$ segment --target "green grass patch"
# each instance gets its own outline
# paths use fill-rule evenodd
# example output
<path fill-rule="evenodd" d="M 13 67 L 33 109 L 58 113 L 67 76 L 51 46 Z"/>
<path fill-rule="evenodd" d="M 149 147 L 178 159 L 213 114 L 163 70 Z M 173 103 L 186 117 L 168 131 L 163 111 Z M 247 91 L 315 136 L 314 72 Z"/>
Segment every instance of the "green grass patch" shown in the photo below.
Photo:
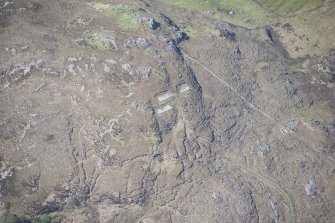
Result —
<path fill-rule="evenodd" d="M 159 56 L 159 52 L 157 48 L 153 47 L 150 47 L 145 50 L 145 55 L 152 57 L 157 57 Z"/>
<path fill-rule="evenodd" d="M 244 27 L 251 28 L 262 26 L 276 21 L 277 17 L 274 13 L 267 9 L 266 9 L 256 2 L 251 0 L 206 0 L 208 1 L 200 0 L 159 0 L 162 2 L 167 4 L 171 4 L 189 9 L 195 10 L 194 9 L 206 12 L 207 11 L 213 11 L 215 17 L 219 18 L 227 22 L 240 26 Z"/>
<path fill-rule="evenodd" d="M 13 214 L 10 210 L 10 203 L 6 203 L 5 206 L 5 210 L 3 216 L 1 216 L 0 220 L 1 220 L 6 223 L 17 223 L 18 221 L 18 220 L 15 214 Z"/>
<path fill-rule="evenodd" d="M 46 215 L 42 215 L 38 217 L 33 220 L 32 223 L 51 223 L 51 222 L 50 218 Z"/>
<path fill-rule="evenodd" d="M 262 6 L 266 7 L 271 10 L 278 14 L 282 14 L 295 13 L 300 11 L 301 10 L 306 10 L 311 9 L 321 4 L 325 0 L 257 0 Z"/>
<path fill-rule="evenodd" d="M 7 212 L 4 217 L 4 222 L 9 223 L 17 223 L 18 221 L 17 217 L 13 214 L 11 212 Z"/>
<path fill-rule="evenodd" d="M 190 37 L 199 37 L 202 35 L 209 35 L 218 36 L 220 35 L 220 31 L 213 26 L 215 25 L 209 24 L 195 23 L 197 24 L 192 24 L 192 26 L 186 26 L 183 28 L 181 30 L 186 33 Z"/>
<path fill-rule="evenodd" d="M 110 17 L 117 23 L 119 27 L 123 29 L 130 30 L 137 29 L 143 26 L 143 18 L 145 18 L 149 17 L 149 16 L 145 10 L 136 7 L 131 5 L 122 4 L 118 4 L 114 5 L 107 3 L 97 3 L 93 2 L 87 4 L 89 5 L 106 16 Z"/>

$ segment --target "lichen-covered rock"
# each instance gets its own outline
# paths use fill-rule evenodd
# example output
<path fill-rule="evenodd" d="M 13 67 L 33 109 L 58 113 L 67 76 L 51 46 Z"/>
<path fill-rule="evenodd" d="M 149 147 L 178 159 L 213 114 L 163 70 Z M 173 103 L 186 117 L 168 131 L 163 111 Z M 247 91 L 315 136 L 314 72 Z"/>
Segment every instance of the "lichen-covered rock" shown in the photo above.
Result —
<path fill-rule="evenodd" d="M 101 50 L 114 49 L 118 49 L 114 35 L 113 37 L 114 33 L 112 31 L 101 29 L 102 30 L 91 31 L 87 31 L 83 33 L 83 38 L 87 45 L 88 44 L 90 47 Z"/>

